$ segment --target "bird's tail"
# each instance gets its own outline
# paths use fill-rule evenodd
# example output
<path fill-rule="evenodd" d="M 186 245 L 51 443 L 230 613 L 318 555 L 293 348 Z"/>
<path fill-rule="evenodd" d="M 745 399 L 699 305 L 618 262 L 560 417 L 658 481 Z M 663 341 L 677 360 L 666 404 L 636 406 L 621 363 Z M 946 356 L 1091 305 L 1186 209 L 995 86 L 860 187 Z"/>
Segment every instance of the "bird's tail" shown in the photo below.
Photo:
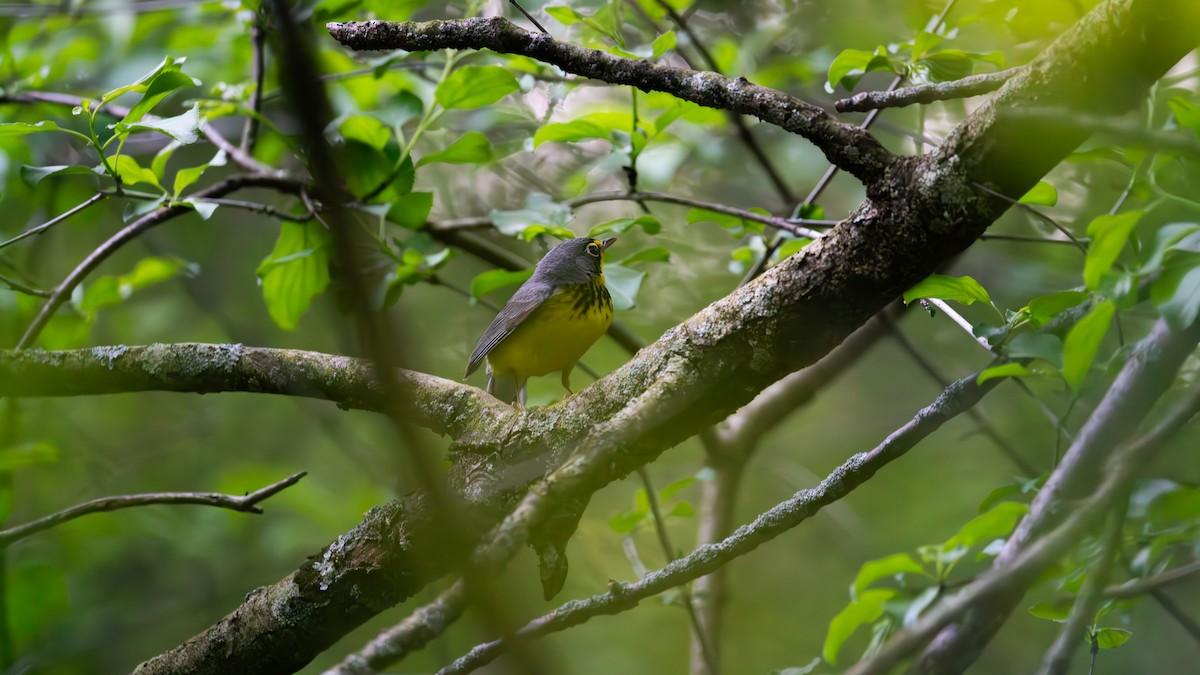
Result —
<path fill-rule="evenodd" d="M 489 366 L 487 373 L 488 377 L 486 387 L 486 391 L 501 401 L 510 404 L 518 400 L 521 407 L 525 407 L 527 391 L 527 379 L 504 375 L 499 375 L 493 372 Z"/>

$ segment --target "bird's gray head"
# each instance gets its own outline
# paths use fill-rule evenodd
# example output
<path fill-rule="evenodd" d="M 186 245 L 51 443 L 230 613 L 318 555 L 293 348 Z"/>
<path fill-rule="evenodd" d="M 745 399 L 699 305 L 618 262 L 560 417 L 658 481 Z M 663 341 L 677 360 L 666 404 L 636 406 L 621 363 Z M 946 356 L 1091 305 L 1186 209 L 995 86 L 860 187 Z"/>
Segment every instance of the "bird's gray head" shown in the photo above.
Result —
<path fill-rule="evenodd" d="M 571 284 L 588 282 L 592 277 L 601 275 L 604 251 L 614 242 L 616 238 L 600 239 L 584 237 L 564 241 L 546 254 L 538 264 L 536 270 L 536 276 L 551 283 Z"/>

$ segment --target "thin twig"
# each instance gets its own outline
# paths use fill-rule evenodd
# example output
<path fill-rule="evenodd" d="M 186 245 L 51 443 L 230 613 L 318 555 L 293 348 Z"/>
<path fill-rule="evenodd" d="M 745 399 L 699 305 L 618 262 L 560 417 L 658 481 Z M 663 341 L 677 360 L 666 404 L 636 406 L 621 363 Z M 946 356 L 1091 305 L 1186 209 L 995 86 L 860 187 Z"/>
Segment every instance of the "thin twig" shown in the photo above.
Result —
<path fill-rule="evenodd" d="M 638 473 L 647 497 L 658 540 L 668 564 L 679 557 L 670 540 L 655 489 L 648 472 L 644 467 L 639 467 Z M 687 587 L 681 587 L 684 608 L 689 618 L 694 638 L 700 643 L 709 673 L 719 673 L 719 668 L 708 637 L 705 633 L 699 621 L 692 593 Z"/>
<path fill-rule="evenodd" d="M 359 651 L 347 655 L 339 664 L 326 670 L 323 675 L 371 675 L 410 654 L 421 649 L 430 641 L 440 635 L 461 616 L 466 608 L 466 585 L 460 578 L 431 602 L 413 611 L 399 623 L 384 630 Z"/>
<path fill-rule="evenodd" d="M 961 79 L 947 82 L 930 83 L 900 88 L 888 91 L 874 91 L 862 92 L 835 102 L 835 109 L 839 112 L 864 112 L 877 109 L 899 107 L 917 104 L 925 104 L 937 101 L 966 98 L 992 92 L 999 88 L 1009 79 L 1021 71 L 1019 67 L 988 73 L 972 75 Z"/>
<path fill-rule="evenodd" d="M 185 504 L 211 506 L 244 512 L 259 514 L 263 512 L 258 504 L 291 486 L 308 474 L 304 470 L 246 495 L 239 496 L 220 493 L 201 492 L 148 493 L 97 498 L 24 524 L 0 531 L 0 548 L 6 547 L 19 540 L 86 515 L 154 504 Z"/>
<path fill-rule="evenodd" d="M 0 283 L 6 286 L 16 292 L 36 297 L 48 298 L 51 294 L 49 291 L 33 288 L 4 275 L 0 275 Z"/>
<path fill-rule="evenodd" d="M 1037 209 L 1016 199 L 992 189 L 982 184 L 976 182 L 972 183 L 975 187 L 988 194 L 1008 202 L 1023 211 L 1052 226 L 1065 236 L 1082 252 L 1087 253 L 1087 246 L 1065 227 L 1060 224 L 1054 219 Z"/>
<path fill-rule="evenodd" d="M 0 243 L 0 249 L 7 247 L 28 237 L 40 234 L 46 230 L 102 200 L 108 195 L 104 193 L 96 193 L 87 199 L 52 219 L 46 222 L 26 230 L 12 238 Z"/>
<path fill-rule="evenodd" d="M 1133 597 L 1153 591 L 1167 585 L 1175 583 L 1189 576 L 1200 572 L 1200 558 L 1183 565 L 1170 569 L 1152 577 L 1138 580 L 1115 586 L 1111 586 L 1104 591 L 1104 597 L 1117 599 Z"/>
<path fill-rule="evenodd" d="M 1161 589 L 1151 589 L 1150 595 L 1168 615 L 1192 637 L 1196 642 L 1200 644 L 1200 624 L 1184 610 Z"/>
<path fill-rule="evenodd" d="M 263 93 L 262 89 L 265 76 L 265 51 L 264 47 L 265 35 L 262 24 L 263 19 L 261 7 L 250 24 L 250 42 L 252 49 L 252 77 L 254 84 L 249 103 L 251 114 L 247 116 L 240 144 L 240 150 L 248 155 L 252 153 L 257 137 L 259 125 L 259 116 L 262 107 Z"/>
<path fill-rule="evenodd" d="M 510 4 L 517 8 L 520 12 L 528 20 L 543 34 L 549 36 L 550 32 L 541 24 L 516 0 L 509 0 Z"/>

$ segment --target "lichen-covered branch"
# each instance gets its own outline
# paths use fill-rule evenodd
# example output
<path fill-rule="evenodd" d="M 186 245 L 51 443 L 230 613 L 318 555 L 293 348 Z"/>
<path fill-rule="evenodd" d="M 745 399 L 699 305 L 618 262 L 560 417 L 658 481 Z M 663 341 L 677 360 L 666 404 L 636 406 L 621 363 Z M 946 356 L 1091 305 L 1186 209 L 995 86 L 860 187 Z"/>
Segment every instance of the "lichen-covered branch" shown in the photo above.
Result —
<path fill-rule="evenodd" d="M 203 505 L 243 512 L 260 514 L 264 511 L 257 505 L 296 483 L 305 476 L 307 472 L 299 472 L 282 480 L 245 495 L 235 495 L 207 492 L 148 493 L 97 498 L 48 515 L 33 521 L 0 531 L 0 548 L 6 547 L 14 542 L 34 534 L 87 515 L 149 505 Z"/>
<path fill-rule="evenodd" d="M 869 186 L 881 179 L 894 158 L 872 135 L 856 126 L 839 122 L 823 109 L 776 90 L 752 84 L 743 78 L 729 78 L 715 73 L 668 66 L 646 60 L 625 58 L 559 41 L 547 35 L 524 30 L 502 17 L 420 22 L 390 22 L 380 21 L 331 23 L 326 26 L 333 37 L 346 46 L 359 51 L 384 50 L 430 51 L 444 49 L 489 49 L 495 52 L 524 55 L 556 66 L 569 73 L 616 84 L 629 85 L 645 91 L 664 92 L 707 107 L 753 116 L 810 140 L 834 164 Z"/>
<path fill-rule="evenodd" d="M 989 93 L 998 89 L 1010 78 L 1018 72 L 1018 67 L 996 72 L 973 75 L 957 80 L 917 85 L 886 91 L 872 91 L 862 92 L 835 102 L 835 109 L 840 112 L 866 112 L 872 110 L 921 104 L 926 104 L 938 101 L 965 98 Z"/>
<path fill-rule="evenodd" d="M 284 395 L 329 400 L 346 409 L 381 411 L 386 403 L 384 392 L 369 362 L 361 359 L 297 350 L 247 347 L 240 344 L 177 343 L 140 346 L 112 346 L 63 351 L 23 350 L 0 350 L 0 397 L 57 397 L 152 391 L 195 393 L 246 392 Z M 411 395 L 413 420 L 440 433 L 457 436 L 470 427 L 489 426 L 495 432 L 517 416 L 514 410 L 474 387 L 411 371 L 401 371 L 399 380 Z"/>

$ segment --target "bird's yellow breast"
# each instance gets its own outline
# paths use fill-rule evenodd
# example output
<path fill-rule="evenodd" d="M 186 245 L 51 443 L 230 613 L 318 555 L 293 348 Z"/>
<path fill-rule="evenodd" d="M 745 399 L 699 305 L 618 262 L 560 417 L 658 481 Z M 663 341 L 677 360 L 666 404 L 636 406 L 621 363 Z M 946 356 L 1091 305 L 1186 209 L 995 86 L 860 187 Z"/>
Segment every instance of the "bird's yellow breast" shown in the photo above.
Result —
<path fill-rule="evenodd" d="M 611 324 L 613 316 L 611 299 L 604 284 L 603 275 L 588 283 L 560 288 L 518 326 L 516 330 L 493 349 L 487 357 L 492 372 L 504 376 L 511 375 L 521 379 L 570 369 Z"/>

